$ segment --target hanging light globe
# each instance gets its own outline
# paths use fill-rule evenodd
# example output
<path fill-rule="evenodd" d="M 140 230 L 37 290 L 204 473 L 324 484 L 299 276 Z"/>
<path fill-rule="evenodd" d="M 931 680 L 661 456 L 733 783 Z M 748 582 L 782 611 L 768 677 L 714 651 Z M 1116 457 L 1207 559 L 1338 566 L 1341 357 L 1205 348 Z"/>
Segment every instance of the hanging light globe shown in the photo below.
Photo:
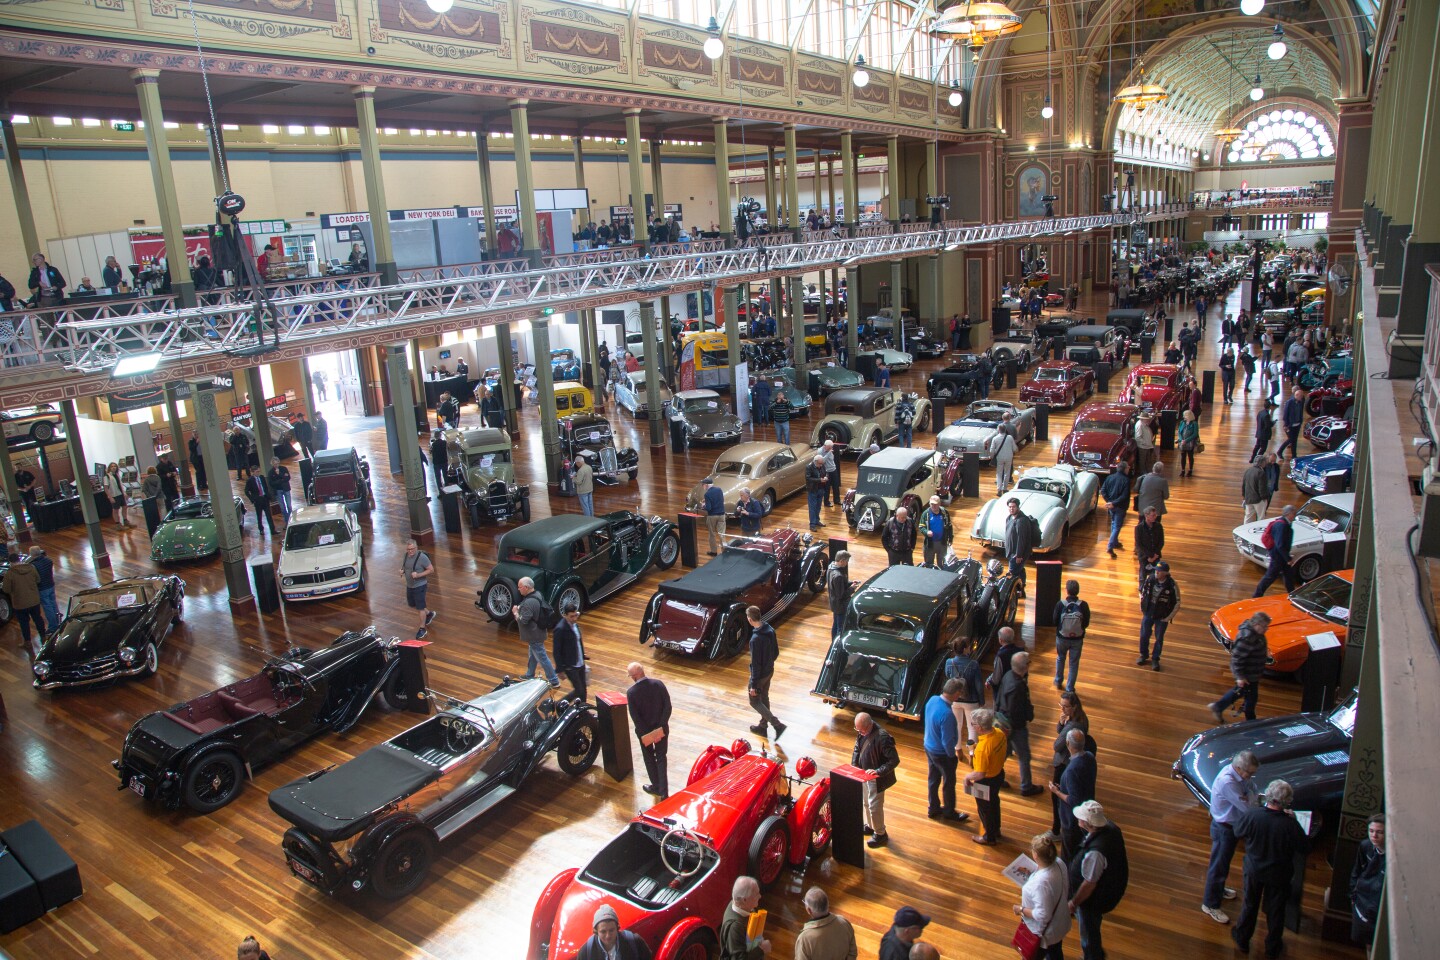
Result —
<path fill-rule="evenodd" d="M 870 80 L 870 75 L 866 67 L 863 55 L 857 55 L 852 80 L 855 86 L 862 88 L 866 87 Z"/>
<path fill-rule="evenodd" d="M 712 16 L 706 28 L 708 36 L 703 45 L 703 51 L 707 58 L 715 61 L 724 55 L 724 43 L 720 36 L 720 27 L 716 18 Z"/>
<path fill-rule="evenodd" d="M 1147 82 L 1144 62 L 1142 58 L 1137 61 L 1139 72 L 1139 82 L 1122 88 L 1114 97 L 1115 102 L 1132 106 L 1137 113 L 1142 113 L 1150 105 L 1164 102 L 1170 95 L 1161 85 Z"/>
<path fill-rule="evenodd" d="M 1044 104 L 1040 112 L 1042 117 L 1047 120 L 1051 119 L 1054 115 L 1054 111 L 1049 94 L 1047 92 L 1044 102 Z"/>
<path fill-rule="evenodd" d="M 1265 93 L 1260 76 L 1258 73 L 1254 79 L 1254 84 L 1249 93 L 1250 99 L 1257 102 L 1263 98 Z"/>
<path fill-rule="evenodd" d="M 929 32 L 933 35 L 967 41 L 974 47 L 980 47 L 984 44 L 1019 31 L 1023 24 L 1022 18 L 1003 2 L 963 0 L 944 7 L 936 18 L 930 23 Z"/>
<path fill-rule="evenodd" d="M 1267 52 L 1269 59 L 1276 61 L 1283 59 L 1287 52 L 1287 46 L 1284 40 L 1284 34 L 1283 27 L 1277 23 L 1274 28 L 1273 33 L 1274 38 L 1268 47 Z"/>
<path fill-rule="evenodd" d="M 958 81 L 952 81 L 950 90 L 947 101 L 952 108 L 958 108 L 963 103 L 963 93 L 960 88 Z"/>
<path fill-rule="evenodd" d="M 1264 8 L 1265 4 L 1265 0 L 1241 0 L 1240 8 L 1242 13 L 1247 16 L 1257 16 Z"/>
<path fill-rule="evenodd" d="M 454 0 L 426 0 L 426 4 L 430 10 L 438 14 L 443 14 L 448 12 L 453 8 Z"/>

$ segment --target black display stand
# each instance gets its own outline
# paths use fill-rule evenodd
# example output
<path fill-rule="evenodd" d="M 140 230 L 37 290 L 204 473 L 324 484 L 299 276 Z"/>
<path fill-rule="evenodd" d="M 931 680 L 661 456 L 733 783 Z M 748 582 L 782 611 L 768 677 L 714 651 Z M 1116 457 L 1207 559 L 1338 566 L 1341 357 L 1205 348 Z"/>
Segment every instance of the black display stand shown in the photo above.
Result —
<path fill-rule="evenodd" d="M 980 455 L 973 451 L 968 451 L 962 454 L 961 479 L 961 486 L 962 496 L 974 499 L 980 497 L 980 484 L 979 480 L 980 466 Z"/>
<path fill-rule="evenodd" d="M 3 832 L 0 839 L 9 854 L 5 859 L 14 859 L 35 882 L 43 910 L 50 911 L 79 898 L 84 892 L 77 864 L 39 822 L 32 819 Z"/>
<path fill-rule="evenodd" d="M 1012 311 L 1010 307 L 997 306 L 992 309 L 991 321 L 992 325 L 992 334 L 996 336 L 1002 336 L 1008 333 L 1011 323 Z"/>
<path fill-rule="evenodd" d="M 1019 360 L 1012 358 L 1005 363 L 1005 380 L 1007 389 L 1016 389 L 1017 383 Z"/>
<path fill-rule="evenodd" d="M 669 418 L 669 431 L 671 451 L 675 453 L 684 453 L 686 449 L 686 440 L 685 421 L 679 418 Z"/>
<path fill-rule="evenodd" d="M 1035 564 L 1036 570 L 1034 602 L 1036 628 L 1056 626 L 1053 615 L 1056 606 L 1060 601 L 1063 564 L 1060 560 L 1036 560 Z"/>
<path fill-rule="evenodd" d="M 1099 394 L 1110 394 L 1110 380 L 1112 373 L 1112 365 L 1108 362 L 1102 361 L 1095 364 L 1096 390 Z"/>
<path fill-rule="evenodd" d="M 429 715 L 431 703 L 429 695 L 428 670 L 425 655 L 425 649 L 431 642 L 423 640 L 411 639 L 399 643 L 400 657 L 398 667 L 407 697 L 407 709 L 411 712 Z"/>
<path fill-rule="evenodd" d="M 148 497 L 141 500 L 141 506 L 148 534 L 152 539 L 161 521 L 160 500 L 156 497 Z"/>
<path fill-rule="evenodd" d="M 678 515 L 678 531 L 680 542 L 681 563 L 686 567 L 693 568 L 698 565 L 698 527 L 703 521 L 703 517 L 698 514 L 683 512 Z"/>
<path fill-rule="evenodd" d="M 1155 337 L 1151 336 L 1142 336 L 1140 339 L 1140 344 L 1141 362 L 1146 364 L 1153 363 Z"/>
<path fill-rule="evenodd" d="M 1344 650 L 1341 644 L 1329 645 L 1329 636 L 1320 641 L 1322 648 L 1316 649 L 1317 637 L 1307 637 L 1311 652 L 1296 673 L 1302 689 L 1300 708 L 1302 712 L 1316 712 L 1329 710 L 1335 703 Z"/>
<path fill-rule="evenodd" d="M 281 598 L 273 560 L 266 554 L 248 561 L 257 606 L 263 614 L 277 612 L 281 606 Z"/>
<path fill-rule="evenodd" d="M 1163 410 L 1160 415 L 1160 449 L 1169 451 L 1175 449 L 1175 443 L 1178 415 L 1175 410 Z"/>
<path fill-rule="evenodd" d="M 851 544 L 849 539 L 842 537 L 832 536 L 827 539 L 827 546 L 829 553 L 829 557 L 832 563 L 838 553 L 842 551 L 848 551 Z"/>
<path fill-rule="evenodd" d="M 305 503 L 310 503 L 310 492 L 313 484 L 314 474 L 313 460 L 309 458 L 302 458 L 297 463 L 302 483 L 302 491 L 301 498 Z"/>
<path fill-rule="evenodd" d="M 938 433 L 946 427 L 946 400 L 943 398 L 935 398 L 931 400 L 931 417 L 930 424 L 932 433 Z"/>
<path fill-rule="evenodd" d="M 441 488 L 441 500 L 444 528 L 447 533 L 461 533 L 460 487 L 452 484 Z"/>
<path fill-rule="evenodd" d="M 832 832 L 831 852 L 836 861 L 864 869 L 865 865 L 864 821 L 865 783 L 875 779 L 875 775 L 848 764 L 833 768 L 830 776 Z"/>
<path fill-rule="evenodd" d="M 1204 370 L 1202 374 L 1201 389 L 1202 399 L 1207 406 L 1212 405 L 1215 401 L 1216 370 Z"/>
<path fill-rule="evenodd" d="M 1164 319 L 1164 343 L 1168 346 L 1174 339 L 1174 318 L 1167 315 Z"/>
<path fill-rule="evenodd" d="M 1034 440 L 1044 442 L 1049 440 L 1049 405 L 1043 401 L 1034 405 L 1034 425 L 1035 429 Z"/>
<path fill-rule="evenodd" d="M 633 771 L 633 761 L 628 710 L 628 699 L 623 692 L 601 692 L 595 697 L 597 710 L 603 769 L 613 780 L 622 781 L 630 776 Z"/>
<path fill-rule="evenodd" d="M 41 917 L 44 913 L 39 887 L 35 880 L 8 851 L 0 849 L 0 933 L 7 934 Z"/>

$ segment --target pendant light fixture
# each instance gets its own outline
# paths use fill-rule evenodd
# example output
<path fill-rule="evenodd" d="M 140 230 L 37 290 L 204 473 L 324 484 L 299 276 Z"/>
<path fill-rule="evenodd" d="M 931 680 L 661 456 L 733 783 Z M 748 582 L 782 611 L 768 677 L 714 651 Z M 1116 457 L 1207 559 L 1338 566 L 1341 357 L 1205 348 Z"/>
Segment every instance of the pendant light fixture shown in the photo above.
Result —
<path fill-rule="evenodd" d="M 1268 47 L 1267 52 L 1269 59 L 1275 61 L 1281 60 L 1287 54 L 1287 46 L 1284 40 L 1284 31 L 1282 25 L 1278 23 L 1274 25 L 1273 34 L 1273 40 Z"/>
<path fill-rule="evenodd" d="M 1046 29 L 1047 33 L 1046 44 L 1047 67 L 1046 78 L 1046 84 L 1047 88 L 1043 106 L 1040 112 L 1043 119 L 1050 120 L 1054 115 L 1050 90 L 1052 86 L 1051 71 L 1052 30 L 1050 16 L 1050 3 L 1046 4 Z"/>
<path fill-rule="evenodd" d="M 1241 0 L 1240 7 L 1242 14 L 1249 16 L 1257 16 L 1264 8 L 1265 4 L 1265 0 Z"/>
<path fill-rule="evenodd" d="M 953 108 L 958 108 L 963 103 L 963 93 L 960 87 L 958 80 L 951 80 L 950 89 L 947 102 Z"/>
<path fill-rule="evenodd" d="M 1003 2 L 962 0 L 942 8 L 938 16 L 930 24 L 929 31 L 932 35 L 968 41 L 973 48 L 982 48 L 984 44 L 1019 31 L 1023 24 L 1022 18 Z"/>
<path fill-rule="evenodd" d="M 1160 85 L 1147 82 L 1143 57 L 1136 57 L 1136 21 L 1132 18 L 1131 45 L 1132 61 L 1138 66 L 1139 72 L 1138 82 L 1122 88 L 1114 97 L 1115 102 L 1131 105 L 1137 114 L 1143 114 L 1144 110 L 1151 105 L 1166 101 L 1170 94 Z M 1134 17 L 1138 17 L 1138 4 L 1134 12 Z"/>
<path fill-rule="evenodd" d="M 863 88 L 867 86 L 870 81 L 870 76 L 862 53 L 856 57 L 852 77 L 852 81 L 856 87 Z"/>
<path fill-rule="evenodd" d="M 438 14 L 443 14 L 448 12 L 453 8 L 454 0 L 426 0 L 426 4 L 430 10 Z"/>
<path fill-rule="evenodd" d="M 1257 102 L 1261 100 L 1265 94 L 1260 74 L 1258 71 L 1254 79 L 1252 88 L 1249 92 L 1250 99 Z"/>
<path fill-rule="evenodd" d="M 703 45 L 703 51 L 707 58 L 714 60 L 720 59 L 724 53 L 724 43 L 720 35 L 720 27 L 716 18 L 712 15 L 705 31 L 709 34 Z"/>

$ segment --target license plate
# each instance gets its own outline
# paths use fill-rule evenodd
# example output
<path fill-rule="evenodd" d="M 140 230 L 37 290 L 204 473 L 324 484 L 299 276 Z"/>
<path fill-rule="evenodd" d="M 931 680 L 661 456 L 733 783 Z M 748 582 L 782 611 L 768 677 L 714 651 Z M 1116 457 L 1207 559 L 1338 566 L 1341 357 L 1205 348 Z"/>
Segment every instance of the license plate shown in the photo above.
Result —
<path fill-rule="evenodd" d="M 872 694 L 850 691 L 847 694 L 847 698 L 855 702 L 877 707 L 884 708 L 888 706 L 888 698 Z"/>
<path fill-rule="evenodd" d="M 287 858 L 288 864 L 294 874 L 307 881 L 313 883 L 317 882 L 318 878 L 316 871 L 293 858 Z"/>
<path fill-rule="evenodd" d="M 147 793 L 146 784 L 138 777 L 132 777 L 129 782 L 129 786 L 131 790 L 143 798 Z"/>

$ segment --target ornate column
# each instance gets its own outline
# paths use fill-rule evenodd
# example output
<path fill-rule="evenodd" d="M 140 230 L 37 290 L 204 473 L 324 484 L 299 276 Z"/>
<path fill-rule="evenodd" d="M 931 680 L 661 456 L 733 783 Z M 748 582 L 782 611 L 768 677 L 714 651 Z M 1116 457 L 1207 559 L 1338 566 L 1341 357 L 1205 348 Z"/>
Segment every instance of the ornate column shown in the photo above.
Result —
<path fill-rule="evenodd" d="M 1410 229 L 1396 275 L 1399 287 L 1397 318 L 1397 333 L 1424 337 L 1431 284 L 1425 266 L 1440 260 L 1440 181 L 1440 119 L 1432 114 L 1440 110 L 1440 57 L 1435 53 L 1440 47 L 1440 17 L 1436 17 L 1437 0 L 1410 0 L 1405 21 L 1416 31 L 1410 37 L 1419 44 L 1418 66 L 1411 76 L 1413 83 L 1408 89 L 1413 101 L 1425 105 L 1421 112 L 1412 116 L 1410 131 L 1416 159 L 1416 177 L 1406 183 L 1413 184 L 1413 201 L 1410 205 Z"/>
<path fill-rule="evenodd" d="M 738 396 L 740 390 L 746 389 L 749 385 L 738 382 L 737 369 L 741 361 L 740 350 L 740 331 L 738 318 L 737 287 L 730 286 L 722 288 L 724 328 L 727 337 L 729 386 L 733 410 L 738 414 L 739 410 Z"/>
<path fill-rule="evenodd" d="M 859 213 L 856 162 L 853 146 L 853 130 L 844 130 L 841 134 L 842 192 L 844 204 L 844 221 L 849 235 L 854 237 L 859 221 Z"/>
<path fill-rule="evenodd" d="M 649 142 L 649 154 L 653 195 L 654 215 L 662 218 L 666 217 L 665 208 L 663 182 L 661 140 L 657 137 Z"/>
<path fill-rule="evenodd" d="M 12 121 L 9 116 L 0 116 L 0 135 L 3 139 L 6 167 L 16 208 L 16 214 L 24 250 L 24 259 L 28 264 L 30 256 L 40 251 L 40 243 L 24 175 L 19 148 Z"/>
<path fill-rule="evenodd" d="M 367 207 L 370 217 L 372 249 L 370 253 L 371 266 L 379 275 L 383 284 L 394 284 L 399 280 L 389 228 L 388 214 L 374 102 L 375 86 L 362 86 L 351 87 L 356 107 L 362 166 L 365 185 Z"/>
<path fill-rule="evenodd" d="M 733 225 L 730 201 L 728 127 L 726 118 L 717 118 L 714 122 L 715 154 L 716 224 L 722 241 L 727 248 L 731 243 L 733 236 Z"/>
<path fill-rule="evenodd" d="M 207 469 L 208 490 L 217 529 L 217 538 L 230 604 L 235 607 L 253 603 L 240 524 L 233 505 L 234 493 L 227 462 L 214 381 L 208 379 L 190 382 L 191 400 L 195 413 L 196 433 Z"/>
<path fill-rule="evenodd" d="M 479 167 L 481 195 L 484 220 L 485 249 L 487 258 L 495 258 L 497 249 L 497 229 L 489 142 L 489 129 L 483 122 L 476 135 L 477 153 L 477 162 Z"/>
<path fill-rule="evenodd" d="M 421 544 L 433 543 L 433 526 L 428 507 L 426 476 L 428 472 L 422 465 L 420 449 L 414 414 L 414 405 L 411 401 L 408 388 L 409 378 L 406 355 L 407 346 L 404 342 L 387 344 L 384 349 L 386 374 L 390 387 L 390 396 L 395 421 L 396 439 L 400 452 L 400 470 L 403 475 L 411 537 Z"/>
<path fill-rule="evenodd" d="M 266 400 L 259 368 L 253 366 L 245 368 L 244 375 L 252 429 L 255 437 L 255 451 L 257 455 L 258 469 L 262 474 L 268 471 L 270 459 L 274 457 L 274 439 L 271 435 L 270 426 L 266 409 Z"/>
<path fill-rule="evenodd" d="M 662 419 L 662 404 L 658 363 L 644 363 L 647 404 L 647 418 L 649 425 L 651 452 L 664 449 L 666 441 L 666 429 Z M 648 337 L 653 336 L 655 329 L 655 319 L 654 302 L 648 296 L 639 301 L 642 334 Z M 653 348 L 653 343 L 646 342 L 647 355 Z"/>
<path fill-rule="evenodd" d="M 493 329 L 497 344 L 497 358 L 500 371 L 499 386 L 502 402 L 505 408 L 507 428 L 513 439 L 519 440 L 519 410 L 520 392 L 514 381 L 515 373 L 515 352 L 509 323 L 498 323 Z"/>
<path fill-rule="evenodd" d="M 586 186 L 583 148 L 583 138 L 578 130 L 572 139 L 573 159 L 575 175 L 576 187 L 585 190 Z M 582 227 L 591 220 L 588 206 L 580 215 L 576 222 L 576 227 Z"/>
<path fill-rule="evenodd" d="M 534 267 L 542 267 L 542 251 L 540 245 L 540 234 L 535 203 L 534 180 L 528 119 L 527 99 L 514 99 L 510 103 L 519 210 L 523 241 L 522 255 L 526 257 Z"/>
<path fill-rule="evenodd" d="M 99 517 L 95 502 L 95 493 L 91 485 L 88 464 L 78 426 L 74 400 L 66 399 L 59 402 L 66 436 L 66 442 L 92 554 L 93 565 L 102 581 L 114 578 L 110 574 L 112 565 L 101 529 Z"/>
<path fill-rule="evenodd" d="M 187 447 L 184 440 L 181 419 L 178 411 L 177 382 L 168 382 L 164 388 L 164 403 L 171 442 L 172 460 L 178 468 L 177 478 L 183 496 L 192 496 L 195 491 L 191 475 Z"/>
<path fill-rule="evenodd" d="M 860 323 L 860 297 L 859 292 L 860 274 L 858 266 L 846 267 L 847 301 L 846 349 L 847 367 L 853 371 L 856 367 L 856 357 L 859 351 L 858 336 L 858 327 Z"/>
<path fill-rule="evenodd" d="M 887 139 L 887 192 L 889 196 L 889 220 L 892 230 L 897 230 L 901 223 L 900 196 L 900 156 L 898 135 L 890 135 Z"/>
<path fill-rule="evenodd" d="M 626 144 L 629 170 L 632 216 L 632 229 L 634 241 L 648 254 L 650 247 L 646 209 L 639 121 L 641 112 L 640 108 L 628 108 L 624 111 L 626 130 Z"/>
<path fill-rule="evenodd" d="M 786 156 L 785 181 L 786 189 L 786 212 L 787 224 L 793 238 L 797 243 L 800 238 L 802 220 L 799 213 L 798 169 L 798 151 L 796 137 L 796 126 L 787 122 L 784 126 L 784 137 Z"/>
<path fill-rule="evenodd" d="M 167 264 L 171 280 L 171 292 L 177 304 L 184 307 L 197 306 L 197 301 L 191 276 L 177 194 L 158 88 L 159 70 L 135 69 L 129 74 L 135 85 L 144 126 L 150 165 L 165 243 Z"/>
<path fill-rule="evenodd" d="M 549 361 L 551 346 L 548 318 L 537 318 L 531 321 L 532 351 L 535 358 L 536 391 L 539 397 L 542 449 L 548 483 L 553 486 L 560 482 L 560 447 L 552 365 Z"/>

